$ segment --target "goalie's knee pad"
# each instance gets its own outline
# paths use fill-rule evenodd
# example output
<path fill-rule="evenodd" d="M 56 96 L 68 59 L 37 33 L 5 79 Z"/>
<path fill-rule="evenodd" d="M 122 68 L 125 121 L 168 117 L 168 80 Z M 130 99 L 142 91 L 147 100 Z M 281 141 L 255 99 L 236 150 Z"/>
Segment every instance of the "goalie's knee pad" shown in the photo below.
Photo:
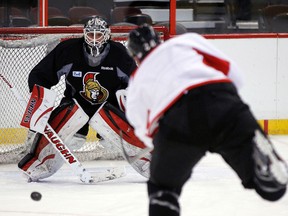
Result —
<path fill-rule="evenodd" d="M 37 133 L 37 134 L 32 142 L 32 147 L 29 153 L 18 163 L 18 167 L 26 173 L 32 181 L 36 181 L 40 179 L 46 178 L 52 175 L 60 169 L 64 162 L 64 161 L 58 151 L 54 148 L 53 144 L 49 144 L 49 142 L 44 135 Z M 80 148 L 85 141 L 85 137 L 75 133 L 86 124 L 89 118 L 77 103 L 72 102 L 61 106 L 55 109 L 52 114 L 49 120 L 49 123 L 62 140 L 63 142 L 71 150 Z"/>
<path fill-rule="evenodd" d="M 255 189 L 258 194 L 265 199 L 272 201 L 275 201 L 281 198 L 285 193 L 287 185 L 288 179 L 288 175 L 287 166 L 285 162 L 281 159 L 275 151 L 270 140 L 263 134 L 258 129 L 255 133 L 254 143 L 255 141 L 253 157 L 255 166 L 254 168 L 255 174 L 254 179 Z"/>
<path fill-rule="evenodd" d="M 44 149 L 42 149 L 41 154 L 37 157 L 36 158 L 32 152 L 28 154 L 20 161 L 18 165 L 21 170 L 23 171 L 26 176 L 28 180 L 28 182 L 33 182 L 49 177 L 55 173 L 56 173 L 58 169 L 60 169 L 63 164 L 63 160 L 62 160 L 56 156 L 58 155 L 56 154 L 48 148 Z M 45 158 L 44 155 L 48 155 Z"/>
<path fill-rule="evenodd" d="M 129 123 L 125 116 L 125 113 L 108 103 L 105 103 L 94 115 L 90 120 L 89 123 L 92 128 L 98 132 L 105 141 L 110 143 L 115 146 L 121 151 L 122 151 L 121 141 L 123 144 L 124 148 L 129 156 L 133 157 L 138 154 L 141 149 L 145 148 L 145 145 L 138 139 L 134 133 L 134 129 Z M 146 156 L 133 163 L 132 167 L 138 172 L 145 177 L 149 177 L 150 173 L 150 162 L 151 156 L 149 152 Z"/>

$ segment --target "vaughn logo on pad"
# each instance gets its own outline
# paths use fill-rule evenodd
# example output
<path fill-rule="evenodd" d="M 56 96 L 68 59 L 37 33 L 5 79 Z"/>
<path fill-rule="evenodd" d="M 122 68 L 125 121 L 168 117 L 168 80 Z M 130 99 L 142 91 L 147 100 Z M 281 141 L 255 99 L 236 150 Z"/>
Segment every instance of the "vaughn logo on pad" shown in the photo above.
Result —
<path fill-rule="evenodd" d="M 43 133 L 55 104 L 56 96 L 57 96 L 55 92 L 51 90 L 45 88 L 41 86 L 35 85 L 33 88 L 30 98 L 20 124 L 22 126 L 38 132 Z"/>

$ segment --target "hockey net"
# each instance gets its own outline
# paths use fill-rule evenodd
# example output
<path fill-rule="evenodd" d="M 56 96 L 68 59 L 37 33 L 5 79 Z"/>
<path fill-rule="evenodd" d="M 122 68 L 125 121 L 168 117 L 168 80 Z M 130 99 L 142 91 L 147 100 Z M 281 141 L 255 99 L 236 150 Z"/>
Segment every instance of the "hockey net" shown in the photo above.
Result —
<path fill-rule="evenodd" d="M 0 29 L 0 57 L 1 61 L 0 68 L 1 73 L 20 93 L 27 101 L 30 97 L 27 78 L 29 73 L 36 64 L 45 56 L 61 41 L 70 38 L 83 36 L 81 27 L 59 28 L 52 28 L 4 28 Z M 0 80 L 0 163 L 17 163 L 23 156 L 26 149 L 25 142 L 27 135 L 27 129 L 20 127 L 20 122 L 24 111 L 7 85 Z M 90 128 L 87 140 L 83 147 L 75 152 L 80 161 L 106 159 L 114 160 L 117 159 L 122 159 L 122 152 L 112 145 L 104 147 L 100 145 L 96 137 L 96 132 Z M 119 41 L 125 45 L 129 31 L 134 27 L 111 27 L 112 36 L 112 40 Z M 58 96 L 56 102 L 56 107 L 59 103 L 65 89 L 64 80 L 63 76 L 59 83 L 51 89 L 56 91 Z M 157 27 L 156 29 L 164 41 L 168 38 L 168 32 L 166 28 L 162 27 Z"/>

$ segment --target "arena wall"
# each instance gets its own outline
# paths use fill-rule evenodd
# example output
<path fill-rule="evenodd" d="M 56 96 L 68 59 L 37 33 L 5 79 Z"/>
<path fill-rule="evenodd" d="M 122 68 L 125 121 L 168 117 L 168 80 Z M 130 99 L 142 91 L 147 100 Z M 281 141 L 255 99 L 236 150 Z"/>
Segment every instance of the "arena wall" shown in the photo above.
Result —
<path fill-rule="evenodd" d="M 252 35 L 235 37 L 226 37 L 222 36 L 221 38 L 210 36 L 209 40 L 235 60 L 243 71 L 244 79 L 244 85 L 240 92 L 240 94 L 243 99 L 250 107 L 256 117 L 268 134 L 288 134 L 288 35 L 275 35 L 267 35 L 259 38 L 256 34 Z"/>

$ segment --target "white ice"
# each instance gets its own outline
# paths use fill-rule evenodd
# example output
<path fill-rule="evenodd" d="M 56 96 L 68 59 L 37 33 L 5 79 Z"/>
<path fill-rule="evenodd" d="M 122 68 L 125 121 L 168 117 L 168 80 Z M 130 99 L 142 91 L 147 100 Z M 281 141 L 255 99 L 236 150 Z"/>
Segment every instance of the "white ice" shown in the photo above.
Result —
<path fill-rule="evenodd" d="M 146 179 L 138 174 L 125 161 L 95 161 L 83 164 L 90 169 L 95 169 L 101 172 L 105 167 L 118 166 L 125 166 L 127 171 L 127 176 L 112 181 L 100 183 L 96 185 L 86 185 L 80 182 L 71 172 L 68 167 L 64 166 L 58 173 L 42 182 L 34 183 L 27 183 L 18 170 L 15 164 L 11 165 L 0 165 L 0 216 L 57 216 L 148 216 L 148 201 L 146 189 Z M 288 216 L 288 193 L 280 200 L 276 202 L 269 202 L 262 199 L 252 190 L 247 190 L 243 188 L 239 180 L 235 174 L 219 156 L 214 154 L 207 154 L 195 168 L 192 177 L 185 185 L 180 199 L 182 210 L 181 216 L 268 216 L 276 215 L 279 216 Z M 288 136 L 272 136 L 276 148 L 284 160 L 288 161 Z M 42 195 L 41 201 L 34 201 L 29 197 L 32 191 L 39 191 Z"/>

